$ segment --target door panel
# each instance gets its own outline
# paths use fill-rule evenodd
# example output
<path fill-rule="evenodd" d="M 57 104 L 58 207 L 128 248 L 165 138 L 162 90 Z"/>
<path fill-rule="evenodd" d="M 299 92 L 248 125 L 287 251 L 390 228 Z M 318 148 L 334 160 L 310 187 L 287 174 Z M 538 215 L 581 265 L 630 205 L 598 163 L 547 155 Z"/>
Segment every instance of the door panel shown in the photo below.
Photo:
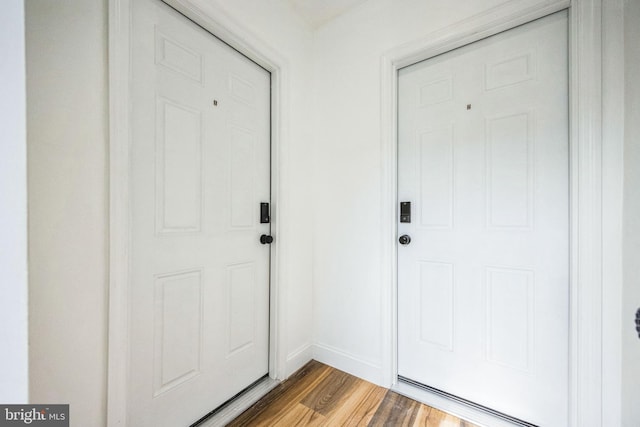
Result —
<path fill-rule="evenodd" d="M 270 74 L 158 0 L 137 0 L 133 2 L 132 93 L 132 235 L 130 301 L 129 426 L 166 426 L 189 425 L 236 394 L 268 372 L 269 292 L 269 245 L 259 244 L 260 234 L 269 234 L 270 225 L 259 222 L 260 202 L 270 202 Z"/>
<path fill-rule="evenodd" d="M 399 108 L 398 201 L 411 201 L 415 210 L 412 223 L 399 223 L 398 232 L 411 236 L 411 243 L 398 246 L 398 340 L 399 375 L 538 425 L 566 425 L 568 384 L 568 318 L 569 254 L 567 24 L 566 13 L 562 12 L 411 66 L 399 71 Z"/>

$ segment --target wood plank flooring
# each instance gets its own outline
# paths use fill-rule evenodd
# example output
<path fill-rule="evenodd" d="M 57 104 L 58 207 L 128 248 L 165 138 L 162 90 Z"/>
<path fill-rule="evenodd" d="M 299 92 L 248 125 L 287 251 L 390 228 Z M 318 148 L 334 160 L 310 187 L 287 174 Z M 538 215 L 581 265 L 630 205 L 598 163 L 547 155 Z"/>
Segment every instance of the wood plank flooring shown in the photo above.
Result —
<path fill-rule="evenodd" d="M 436 427 L 478 427 L 472 424 L 408 398 L 401 395 L 315 361 L 311 361 L 289 379 L 278 386 L 228 425 L 232 427 L 257 426 L 279 426 L 283 427 L 300 426 L 330 426 L 334 427 L 351 426 L 398 426 L 409 427 L 413 426 Z"/>

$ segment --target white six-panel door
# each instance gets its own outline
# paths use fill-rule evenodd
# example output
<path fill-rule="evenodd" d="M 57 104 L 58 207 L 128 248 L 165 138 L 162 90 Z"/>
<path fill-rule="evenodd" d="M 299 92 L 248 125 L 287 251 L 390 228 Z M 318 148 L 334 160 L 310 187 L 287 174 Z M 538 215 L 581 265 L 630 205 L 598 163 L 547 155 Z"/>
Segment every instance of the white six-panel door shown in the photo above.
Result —
<path fill-rule="evenodd" d="M 158 0 L 135 0 L 133 4 L 132 93 L 131 202 L 132 206 L 129 383 L 128 426 L 184 426 L 193 423 L 268 372 L 269 295 L 269 245 L 260 244 L 260 234 L 269 234 L 270 225 L 260 223 L 260 202 L 270 202 L 270 74 Z"/>
<path fill-rule="evenodd" d="M 398 224 L 399 235 L 411 236 L 411 243 L 398 246 L 398 375 L 540 426 L 567 426 L 569 250 L 567 13 L 562 12 L 414 65 L 399 71 L 399 131 L 398 198 L 412 203 L 412 222 Z"/>

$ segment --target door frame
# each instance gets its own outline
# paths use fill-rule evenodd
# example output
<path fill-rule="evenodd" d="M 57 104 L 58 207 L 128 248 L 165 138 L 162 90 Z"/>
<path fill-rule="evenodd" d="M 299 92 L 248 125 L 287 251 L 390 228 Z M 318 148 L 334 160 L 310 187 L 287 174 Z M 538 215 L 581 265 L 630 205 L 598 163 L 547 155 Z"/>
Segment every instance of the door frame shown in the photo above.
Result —
<path fill-rule="evenodd" d="M 108 0 L 109 100 L 109 124 L 110 128 L 109 149 L 110 158 L 109 173 L 109 225 L 109 284 L 107 386 L 107 427 L 127 426 L 128 395 L 129 315 L 131 208 L 129 199 L 131 190 L 130 165 L 131 126 L 130 115 L 131 89 L 130 85 L 132 5 L 135 0 Z M 286 323 L 285 296 L 282 290 L 282 274 L 289 258 L 286 242 L 287 235 L 282 216 L 286 202 L 286 166 L 284 162 L 288 139 L 285 125 L 288 119 L 288 90 L 289 72 L 287 61 L 214 2 L 207 5 L 206 10 L 200 7 L 195 0 L 160 0 L 167 4 L 271 73 L 271 233 L 276 235 L 279 243 L 271 246 L 270 268 L 269 377 L 283 380 L 286 375 L 286 360 L 284 334 Z"/>
<path fill-rule="evenodd" d="M 618 199 L 620 172 L 623 166 L 619 139 L 603 145 L 603 101 L 602 86 L 603 0 L 510 0 L 497 7 L 385 53 L 381 61 L 382 97 L 381 101 L 382 217 L 383 282 L 389 284 L 383 288 L 382 304 L 386 326 L 383 332 L 388 351 L 384 352 L 385 382 L 395 387 L 398 375 L 397 358 L 397 209 L 397 78 L 399 69 L 562 10 L 568 10 L 569 30 L 569 70 L 570 218 L 569 353 L 569 420 L 571 426 L 601 426 L 604 415 L 620 404 L 607 399 L 603 390 L 616 390 L 617 374 L 611 372 L 619 362 L 610 358 L 618 351 L 605 349 L 603 335 L 617 337 L 616 322 L 603 317 L 615 303 L 609 300 L 619 295 L 619 261 L 610 258 L 618 252 L 619 235 L 607 239 L 608 226 L 604 221 L 621 217 L 621 199 Z M 611 278 L 611 297 L 603 298 L 603 281 Z M 604 204 L 605 200 L 612 197 L 615 204 Z"/>

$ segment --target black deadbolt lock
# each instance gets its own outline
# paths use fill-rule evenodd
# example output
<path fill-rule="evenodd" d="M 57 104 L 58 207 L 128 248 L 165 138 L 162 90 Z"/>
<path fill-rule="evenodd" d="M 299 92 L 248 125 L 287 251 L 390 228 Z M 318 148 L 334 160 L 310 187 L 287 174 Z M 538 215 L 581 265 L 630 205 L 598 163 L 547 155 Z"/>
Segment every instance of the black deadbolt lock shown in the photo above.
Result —
<path fill-rule="evenodd" d="M 403 223 L 411 223 L 411 202 L 400 202 L 400 222 Z"/>
<path fill-rule="evenodd" d="M 270 223 L 269 203 L 262 202 L 261 204 L 260 202 L 260 223 L 264 224 L 265 223 Z"/>

